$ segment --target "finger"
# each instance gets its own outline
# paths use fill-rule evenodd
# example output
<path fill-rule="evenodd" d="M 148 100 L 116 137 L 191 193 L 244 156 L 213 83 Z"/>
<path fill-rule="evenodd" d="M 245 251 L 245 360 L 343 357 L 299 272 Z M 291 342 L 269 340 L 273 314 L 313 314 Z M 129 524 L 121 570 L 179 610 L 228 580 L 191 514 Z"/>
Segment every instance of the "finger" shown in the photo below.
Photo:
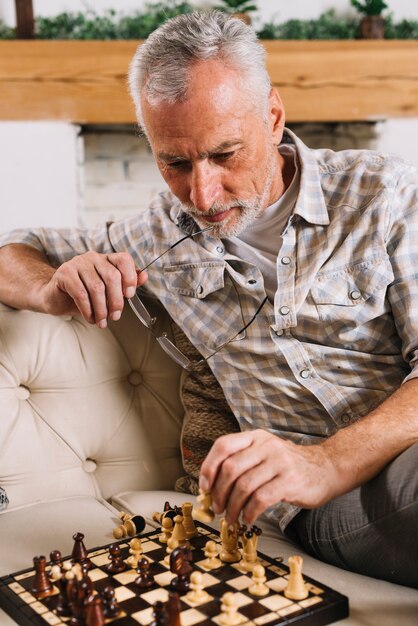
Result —
<path fill-rule="evenodd" d="M 82 315 L 85 320 L 91 324 L 94 324 L 94 317 L 88 292 L 84 283 L 77 271 L 69 263 L 65 263 L 55 272 L 54 279 L 57 288 L 63 293 L 67 294 L 69 298 L 73 301 L 76 310 Z"/>
<path fill-rule="evenodd" d="M 252 524 L 270 507 L 282 501 L 281 495 L 283 484 L 282 477 L 278 476 L 273 479 L 265 482 L 264 484 L 260 484 L 247 500 L 242 510 L 242 519 L 245 524 Z"/>
<path fill-rule="evenodd" d="M 124 299 L 122 285 L 122 276 L 119 270 L 111 263 L 106 258 L 106 262 L 98 262 L 95 266 L 96 271 L 104 286 L 104 293 L 107 314 L 114 322 L 120 319 L 124 304 Z M 106 317 L 96 317 L 96 323 L 102 328 L 107 325 Z M 96 313 L 96 302 L 94 298 L 95 293 L 93 291 L 92 296 L 92 303 Z M 98 307 L 97 312 L 101 310 L 102 299 L 100 298 L 97 302 Z M 100 296 L 101 294 L 96 294 Z"/>
<path fill-rule="evenodd" d="M 99 328 L 106 328 L 108 313 L 106 287 L 104 281 L 98 273 L 95 267 L 90 267 L 88 266 L 79 271 L 79 277 L 84 286 L 86 292 L 87 292 L 90 304 L 91 317 Z M 79 306 L 77 299 L 76 301 L 77 306 Z"/>
<path fill-rule="evenodd" d="M 247 448 L 252 443 L 252 433 L 249 431 L 240 433 L 236 433 L 219 437 L 215 442 L 202 464 L 200 474 L 199 485 L 204 491 L 212 489 L 218 473 L 222 465 L 227 458 L 239 450 Z"/>
<path fill-rule="evenodd" d="M 148 279 L 148 274 L 146 270 L 136 270 L 137 276 L 137 287 L 139 287 L 143 285 Z"/>
<path fill-rule="evenodd" d="M 137 288 L 137 272 L 134 261 L 131 255 L 127 253 L 115 253 L 107 255 L 108 261 L 119 271 L 121 279 L 121 285 L 123 296 L 129 298 L 134 296 Z"/>

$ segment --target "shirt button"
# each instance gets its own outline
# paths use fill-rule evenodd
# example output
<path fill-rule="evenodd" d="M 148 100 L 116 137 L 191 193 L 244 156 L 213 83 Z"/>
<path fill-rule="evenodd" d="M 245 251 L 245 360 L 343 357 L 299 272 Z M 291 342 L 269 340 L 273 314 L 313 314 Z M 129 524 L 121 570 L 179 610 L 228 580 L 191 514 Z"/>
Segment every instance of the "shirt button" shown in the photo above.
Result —
<path fill-rule="evenodd" d="M 301 378 L 306 379 L 308 379 L 311 375 L 311 373 L 309 369 L 303 369 L 300 373 Z"/>
<path fill-rule="evenodd" d="M 282 336 L 284 334 L 284 330 L 283 329 L 279 329 L 275 331 L 276 336 Z"/>
<path fill-rule="evenodd" d="M 281 263 L 284 265 L 288 265 L 292 262 L 291 261 L 290 257 L 286 256 L 284 256 L 283 258 L 282 256 Z"/>
<path fill-rule="evenodd" d="M 288 315 L 290 311 L 289 307 L 285 306 L 281 306 L 279 310 L 280 314 L 284 315 Z"/>
<path fill-rule="evenodd" d="M 199 285 L 197 288 L 197 292 L 198 294 L 202 294 L 204 290 L 204 289 L 202 285 Z"/>
<path fill-rule="evenodd" d="M 218 246 L 217 245 L 216 250 L 219 254 L 221 254 L 225 251 L 224 250 L 222 246 Z"/>
<path fill-rule="evenodd" d="M 252 284 L 250 285 L 256 284 L 257 280 L 256 282 L 256 279 L 249 279 L 248 282 L 248 284 Z"/>
<path fill-rule="evenodd" d="M 361 294 L 360 291 L 356 290 L 352 290 L 354 291 L 351 291 L 350 296 L 353 300 L 357 300 L 361 298 Z"/>
<path fill-rule="evenodd" d="M 343 414 L 341 418 L 341 421 L 346 424 L 347 422 L 348 424 L 351 420 L 350 416 L 347 414 Z"/>

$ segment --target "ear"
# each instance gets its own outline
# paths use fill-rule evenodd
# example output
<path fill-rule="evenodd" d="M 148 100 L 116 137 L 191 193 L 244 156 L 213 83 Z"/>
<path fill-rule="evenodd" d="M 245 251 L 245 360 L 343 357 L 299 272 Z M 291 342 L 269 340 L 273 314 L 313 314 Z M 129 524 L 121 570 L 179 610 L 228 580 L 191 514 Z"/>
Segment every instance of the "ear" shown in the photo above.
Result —
<path fill-rule="evenodd" d="M 285 113 L 282 101 L 276 89 L 272 88 L 269 95 L 269 101 L 268 116 L 270 124 L 273 142 L 276 146 L 281 142 L 284 130 L 285 122 Z"/>

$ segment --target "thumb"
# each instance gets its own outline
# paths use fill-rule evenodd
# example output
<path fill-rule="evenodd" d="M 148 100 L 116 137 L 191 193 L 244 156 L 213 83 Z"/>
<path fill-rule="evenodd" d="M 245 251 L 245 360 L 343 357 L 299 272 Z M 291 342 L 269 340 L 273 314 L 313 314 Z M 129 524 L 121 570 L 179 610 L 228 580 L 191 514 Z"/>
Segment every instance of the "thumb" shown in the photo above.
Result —
<path fill-rule="evenodd" d="M 146 271 L 147 270 L 141 270 L 137 269 L 136 271 L 137 275 L 137 287 L 139 287 L 145 283 L 148 279 L 148 275 Z"/>

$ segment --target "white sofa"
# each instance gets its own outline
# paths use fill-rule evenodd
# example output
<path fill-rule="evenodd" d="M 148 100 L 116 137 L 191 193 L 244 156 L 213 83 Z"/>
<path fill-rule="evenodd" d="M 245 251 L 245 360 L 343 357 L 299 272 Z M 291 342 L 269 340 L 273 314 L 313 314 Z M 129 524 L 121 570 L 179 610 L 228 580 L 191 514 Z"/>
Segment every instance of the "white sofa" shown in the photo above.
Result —
<path fill-rule="evenodd" d="M 112 542 L 112 531 L 118 522 L 117 508 L 144 515 L 153 526 L 152 513 L 161 509 L 165 500 L 179 504 L 190 498 L 172 491 L 175 479 L 183 473 L 179 443 L 184 411 L 180 399 L 181 373 L 126 307 L 121 320 L 104 331 L 89 325 L 79 318 L 57 318 L 25 311 L 16 311 L 0 304 L 0 485 L 7 493 L 9 505 L 0 515 L 0 576 L 32 565 L 33 556 L 59 549 L 64 555 L 72 551 L 72 534 L 82 531 L 89 546 Z M 349 596 L 351 617 L 339 623 L 355 626 L 410 626 L 418 624 L 418 591 L 350 573 L 324 564 L 305 555 L 305 573 Z M 272 556 L 281 555 L 285 558 L 300 551 L 279 535 L 277 528 L 262 520 L 261 549 Z M 171 321 L 158 310 L 160 329 L 168 330 Z M 0 626 L 15 623 L 0 610 Z"/>

